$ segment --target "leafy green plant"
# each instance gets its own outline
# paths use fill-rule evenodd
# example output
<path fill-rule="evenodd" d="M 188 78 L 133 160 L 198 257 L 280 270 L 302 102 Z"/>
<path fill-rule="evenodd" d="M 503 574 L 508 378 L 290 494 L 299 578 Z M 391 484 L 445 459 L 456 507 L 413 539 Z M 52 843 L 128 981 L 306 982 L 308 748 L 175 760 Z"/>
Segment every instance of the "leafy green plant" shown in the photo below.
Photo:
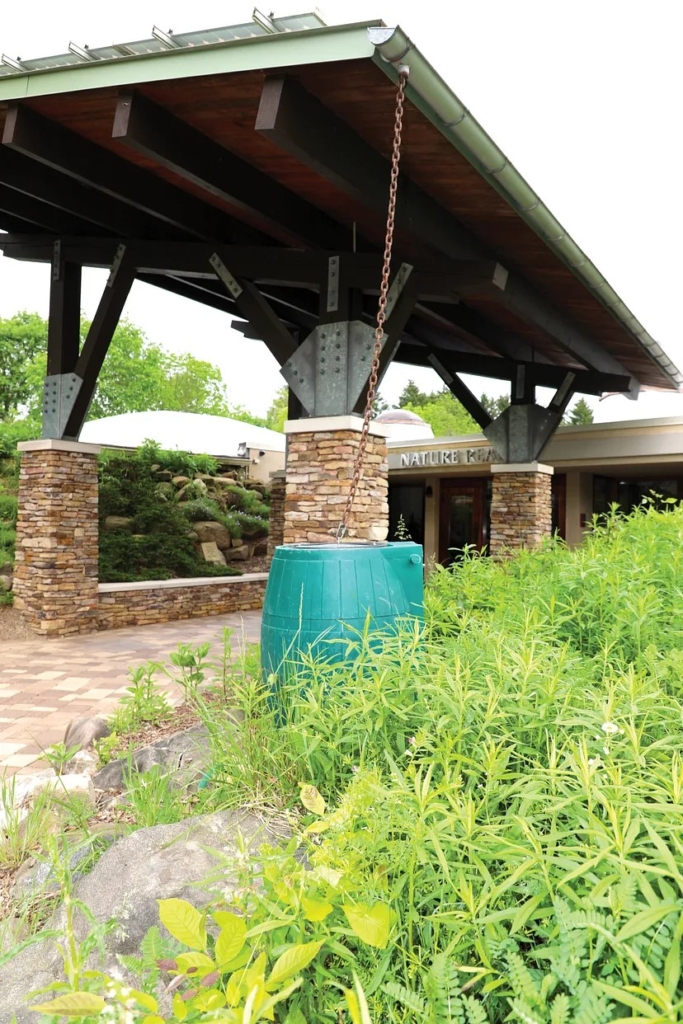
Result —
<path fill-rule="evenodd" d="M 182 820 L 186 815 L 186 808 L 181 791 L 175 787 L 169 774 L 163 771 L 161 766 L 155 765 L 147 772 L 136 772 L 130 769 L 127 774 L 126 800 L 131 809 L 138 827 L 150 827 L 161 824 L 171 824 Z"/>
<path fill-rule="evenodd" d="M 26 808 L 16 808 L 16 780 L 14 776 L 0 782 L 0 812 L 2 816 L 2 826 L 0 830 L 0 870 L 12 871 L 19 867 L 44 841 L 51 812 L 51 796 L 47 791 L 39 792 Z"/>
<path fill-rule="evenodd" d="M 160 725 L 171 716 L 172 710 L 167 698 L 156 682 L 155 675 L 163 669 L 159 663 L 149 662 L 130 671 L 131 683 L 111 719 L 111 733 L 123 734 L 132 732 L 146 725 Z"/>
<path fill-rule="evenodd" d="M 205 681 L 207 672 L 211 667 L 207 660 L 210 649 L 210 643 L 206 643 L 194 646 L 190 644 L 179 644 L 177 650 L 171 653 L 170 658 L 172 665 L 181 671 L 173 677 L 183 691 L 185 703 L 191 704 L 196 703 L 200 685 Z"/>
<path fill-rule="evenodd" d="M 17 514 L 17 497 L 13 494 L 5 493 L 0 490 L 0 523 L 4 525 L 8 524 L 10 527 L 14 528 L 16 524 Z"/>
<path fill-rule="evenodd" d="M 65 768 L 73 758 L 76 753 L 81 749 L 79 745 L 69 748 L 62 742 L 58 742 L 43 751 L 43 757 L 54 770 L 57 775 L 63 774 Z"/>

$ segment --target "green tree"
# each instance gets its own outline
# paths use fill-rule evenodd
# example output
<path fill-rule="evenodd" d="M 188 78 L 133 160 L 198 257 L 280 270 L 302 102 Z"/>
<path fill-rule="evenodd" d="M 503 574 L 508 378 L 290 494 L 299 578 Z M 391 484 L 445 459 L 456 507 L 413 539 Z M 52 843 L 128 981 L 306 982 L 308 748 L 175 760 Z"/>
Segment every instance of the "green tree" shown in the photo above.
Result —
<path fill-rule="evenodd" d="M 444 391 L 427 396 L 428 400 L 423 404 L 412 406 L 408 404 L 402 407 L 414 412 L 432 427 L 435 436 L 455 436 L 476 433 L 480 433 L 480 428 L 458 400 L 445 388 Z"/>
<path fill-rule="evenodd" d="M 31 399 L 34 388 L 34 381 L 31 372 L 31 364 L 38 354 L 46 349 L 47 333 L 47 323 L 36 313 L 20 312 L 7 319 L 0 319 L 0 420 L 7 422 L 16 418 L 21 407 L 27 405 Z M 42 397 L 42 380 L 41 378 L 39 403 Z"/>
<path fill-rule="evenodd" d="M 482 393 L 480 400 L 482 405 L 494 420 L 503 413 L 506 408 L 510 405 L 510 398 L 506 395 L 495 397 L 489 397 L 486 393 Z"/>
<path fill-rule="evenodd" d="M 399 409 L 411 408 L 411 411 L 415 411 L 415 407 L 421 406 L 425 404 L 434 396 L 421 391 L 413 381 L 409 380 L 399 397 L 398 402 Z"/>
<path fill-rule="evenodd" d="M 267 412 L 265 424 L 268 428 L 281 432 L 284 430 L 284 425 L 288 417 L 288 412 L 289 390 L 286 384 L 277 391 Z"/>
<path fill-rule="evenodd" d="M 593 411 L 584 398 L 579 398 L 562 422 L 568 425 L 582 425 L 591 424 L 595 421 Z"/>

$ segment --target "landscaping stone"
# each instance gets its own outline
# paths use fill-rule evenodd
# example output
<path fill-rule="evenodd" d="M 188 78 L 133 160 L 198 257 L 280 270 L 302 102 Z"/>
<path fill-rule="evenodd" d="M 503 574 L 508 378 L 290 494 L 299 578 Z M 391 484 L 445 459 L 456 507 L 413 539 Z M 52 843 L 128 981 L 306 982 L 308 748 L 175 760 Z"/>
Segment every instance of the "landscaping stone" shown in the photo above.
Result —
<path fill-rule="evenodd" d="M 250 557 L 249 550 L 249 546 L 243 543 L 238 547 L 232 547 L 223 552 L 224 559 L 231 560 L 246 560 Z"/>
<path fill-rule="evenodd" d="M 172 500 L 176 492 L 172 483 L 168 482 L 159 482 L 155 488 L 155 493 L 164 500 Z"/>
<path fill-rule="evenodd" d="M 65 734 L 64 743 L 67 749 L 77 748 L 81 751 L 92 746 L 94 742 L 110 735 L 111 729 L 109 724 L 104 717 L 99 715 L 91 717 L 75 717 L 68 725 Z"/>
<path fill-rule="evenodd" d="M 211 898 L 207 886 L 201 886 L 207 877 L 214 874 L 221 864 L 209 850 L 215 850 L 222 858 L 241 857 L 240 842 L 253 855 L 262 843 L 276 843 L 285 832 L 280 822 L 275 824 L 246 811 L 229 811 L 199 817 L 171 825 L 161 825 L 139 830 L 121 839 L 106 850 L 91 872 L 76 882 L 74 896 L 92 912 L 96 927 L 114 919 L 118 926 L 106 937 L 104 963 L 100 963 L 98 952 L 92 953 L 88 963 L 89 968 L 121 972 L 118 955 L 139 955 L 140 942 L 151 926 L 159 924 L 157 899 L 182 898 L 201 909 Z M 28 993 L 63 978 L 63 962 L 54 941 L 47 938 L 43 943 L 26 948 L 0 970 L 0 1003 L 3 1020 L 11 1020 L 14 1012 L 17 1024 L 35 1024 L 37 1015 L 29 1010 Z M 78 910 L 76 914 L 76 939 L 81 942 L 94 928 Z M 227 866 L 219 884 L 225 899 L 238 882 Z M 60 906 L 45 927 L 58 930 L 64 927 L 64 911 Z"/>
<path fill-rule="evenodd" d="M 223 552 L 218 547 L 215 541 L 201 543 L 201 550 L 204 560 L 211 563 L 225 565 L 226 563 L 226 558 Z"/>
<path fill-rule="evenodd" d="M 65 800 L 74 796 L 83 797 L 90 805 L 95 805 L 95 788 L 89 775 L 84 773 L 74 773 L 59 775 L 44 773 L 31 777 L 22 800 L 22 805 L 26 805 L 35 799 L 38 794 L 49 790 L 53 792 L 56 798 Z"/>
<path fill-rule="evenodd" d="M 13 584 L 12 576 L 3 574 L 4 575 L 0 575 L 0 592 L 11 592 Z"/>
<path fill-rule="evenodd" d="M 203 775 L 208 763 L 209 751 L 209 733 L 202 724 L 160 740 L 135 752 L 130 759 L 132 770 L 139 772 L 145 772 L 156 766 L 162 767 L 172 775 L 176 785 L 186 785 L 198 779 Z M 102 791 L 116 790 L 123 791 L 126 787 L 126 776 L 128 769 L 128 758 L 113 761 L 103 767 L 92 779 L 95 789 Z"/>
<path fill-rule="evenodd" d="M 189 477 L 185 476 L 173 476 L 172 481 L 176 488 L 180 489 L 187 485 L 190 481 Z"/>
<path fill-rule="evenodd" d="M 106 531 L 111 532 L 119 530 L 128 530 L 132 522 L 132 518 L 112 515 L 107 517 L 104 521 L 103 527 Z"/>
<path fill-rule="evenodd" d="M 199 521 L 194 523 L 194 529 L 200 542 L 215 542 L 217 546 L 220 550 L 225 550 L 231 546 L 231 536 L 229 530 L 221 523 L 213 521 Z"/>
<path fill-rule="evenodd" d="M 164 482 L 172 482 L 172 475 L 170 471 L 166 470 L 154 470 L 154 475 L 159 481 Z"/>

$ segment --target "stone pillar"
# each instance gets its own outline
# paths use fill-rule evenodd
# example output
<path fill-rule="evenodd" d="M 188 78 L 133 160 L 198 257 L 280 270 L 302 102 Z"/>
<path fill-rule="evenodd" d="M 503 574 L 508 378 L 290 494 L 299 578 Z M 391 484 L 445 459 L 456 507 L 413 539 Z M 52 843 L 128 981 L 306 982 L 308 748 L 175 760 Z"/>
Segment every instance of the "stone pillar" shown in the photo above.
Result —
<path fill-rule="evenodd" d="M 94 631 L 98 628 L 98 463 L 99 446 L 59 440 L 37 440 L 18 444 L 22 455 L 19 485 L 14 592 L 16 605 L 31 628 L 42 635 L 57 636 Z"/>
<path fill-rule="evenodd" d="M 288 446 L 284 524 L 284 543 L 312 542 L 319 543 L 334 542 L 351 486 L 355 458 L 359 447 L 362 418 L 352 415 L 289 421 L 284 427 L 288 437 Z M 363 470 L 353 508 L 346 539 L 385 540 L 388 533 L 388 462 L 385 428 L 371 423 L 365 455 Z"/>
<path fill-rule="evenodd" d="M 271 561 L 275 548 L 283 543 L 286 481 L 286 474 L 283 470 L 272 473 L 270 487 L 270 506 L 269 529 L 267 557 Z"/>
<path fill-rule="evenodd" d="M 553 474 L 553 467 L 534 462 L 533 463 L 492 465 L 491 470 L 493 477 L 489 549 L 492 555 L 499 556 L 512 549 L 535 547 L 551 535 L 552 519 L 551 478 Z"/>

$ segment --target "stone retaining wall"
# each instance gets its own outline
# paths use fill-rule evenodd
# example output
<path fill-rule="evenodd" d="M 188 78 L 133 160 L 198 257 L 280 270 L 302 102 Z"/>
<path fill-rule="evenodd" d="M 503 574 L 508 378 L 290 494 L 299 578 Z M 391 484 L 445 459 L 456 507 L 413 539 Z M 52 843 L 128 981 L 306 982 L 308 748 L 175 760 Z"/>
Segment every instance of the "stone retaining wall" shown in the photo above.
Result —
<path fill-rule="evenodd" d="M 98 628 L 102 630 L 159 623 L 262 608 L 268 573 L 254 573 L 236 577 L 204 578 L 133 583 L 99 584 Z"/>

